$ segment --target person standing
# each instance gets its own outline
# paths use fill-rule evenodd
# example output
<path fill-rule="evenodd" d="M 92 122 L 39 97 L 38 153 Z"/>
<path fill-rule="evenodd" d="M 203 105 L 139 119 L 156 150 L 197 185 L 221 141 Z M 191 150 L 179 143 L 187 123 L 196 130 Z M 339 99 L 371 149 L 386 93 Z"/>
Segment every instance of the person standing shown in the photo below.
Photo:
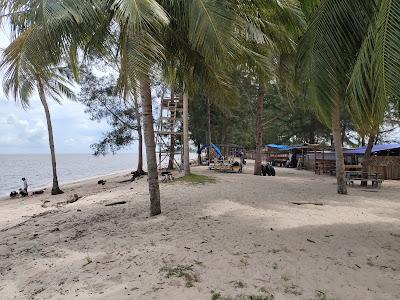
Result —
<path fill-rule="evenodd" d="M 23 186 L 21 190 L 20 191 L 21 196 L 26 197 L 24 196 L 28 196 L 28 184 L 26 178 L 22 178 Z"/>

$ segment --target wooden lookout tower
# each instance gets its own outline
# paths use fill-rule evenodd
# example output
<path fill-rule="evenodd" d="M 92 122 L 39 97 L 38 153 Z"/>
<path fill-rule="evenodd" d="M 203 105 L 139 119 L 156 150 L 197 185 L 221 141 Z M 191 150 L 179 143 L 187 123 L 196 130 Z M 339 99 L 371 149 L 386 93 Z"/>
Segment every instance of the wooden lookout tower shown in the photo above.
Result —
<path fill-rule="evenodd" d="M 183 100 L 177 96 L 173 96 L 168 98 L 162 98 L 161 101 L 160 115 L 157 127 L 157 143 L 159 159 L 158 164 L 158 169 L 168 169 L 176 167 L 178 170 L 182 170 L 182 158 L 179 162 L 176 157 L 180 155 L 182 156 L 182 151 L 183 121 Z"/>

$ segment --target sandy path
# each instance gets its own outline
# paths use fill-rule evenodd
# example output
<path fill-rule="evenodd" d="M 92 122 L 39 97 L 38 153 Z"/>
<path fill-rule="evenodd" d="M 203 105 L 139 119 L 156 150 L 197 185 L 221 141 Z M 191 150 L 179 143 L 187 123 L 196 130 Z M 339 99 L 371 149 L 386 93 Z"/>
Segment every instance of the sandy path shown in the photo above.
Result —
<path fill-rule="evenodd" d="M 256 177 L 249 174 L 224 174 L 212 173 L 204 168 L 194 168 L 195 173 L 211 175 L 217 177 L 217 184 L 191 185 L 179 183 L 161 185 L 163 214 L 154 218 L 148 218 L 148 196 L 146 179 L 136 183 L 118 184 L 122 177 L 111 179 L 105 187 L 99 187 L 92 181 L 78 184 L 67 189 L 67 194 L 53 198 L 46 209 L 40 206 L 45 196 L 21 202 L 1 202 L 0 210 L 0 299 L 213 299 L 246 299 L 250 296 L 265 297 L 257 299 L 294 299 L 400 299 L 400 182 L 385 182 L 382 191 L 350 189 L 351 196 L 339 196 L 335 194 L 335 178 L 298 170 L 279 169 L 276 177 Z M 86 196 L 74 204 L 58 205 L 74 192 Z M 289 204 L 288 201 L 322 201 L 323 206 Z M 103 204 L 121 200 L 128 201 L 125 205 L 107 207 Z M 34 218 L 21 218 L 21 209 L 26 216 L 42 212 L 48 213 Z M 18 217 L 10 215 L 19 211 Z"/>

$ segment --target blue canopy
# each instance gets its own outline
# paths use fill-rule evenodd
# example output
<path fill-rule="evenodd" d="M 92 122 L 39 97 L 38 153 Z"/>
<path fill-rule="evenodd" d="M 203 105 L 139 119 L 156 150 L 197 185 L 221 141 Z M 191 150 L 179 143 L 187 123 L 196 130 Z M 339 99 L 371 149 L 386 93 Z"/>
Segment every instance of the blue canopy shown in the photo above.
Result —
<path fill-rule="evenodd" d="M 213 147 L 216 153 L 217 153 L 220 158 L 223 158 L 222 152 L 220 150 L 216 145 L 212 143 L 212 149 Z M 201 154 L 201 152 L 205 149 L 209 147 L 209 144 L 206 144 L 202 146 L 197 152 L 197 154 Z"/>
<path fill-rule="evenodd" d="M 400 144 L 381 144 L 379 145 L 374 145 L 372 149 L 372 153 L 397 149 L 400 149 Z M 345 154 L 362 155 L 364 155 L 367 147 L 365 146 L 354 149 L 345 151 L 344 152 Z"/>
<path fill-rule="evenodd" d="M 276 149 L 274 150 L 285 151 L 289 151 L 297 148 L 293 146 L 284 145 L 274 144 L 269 144 L 267 145 L 266 146 L 266 147 Z"/>

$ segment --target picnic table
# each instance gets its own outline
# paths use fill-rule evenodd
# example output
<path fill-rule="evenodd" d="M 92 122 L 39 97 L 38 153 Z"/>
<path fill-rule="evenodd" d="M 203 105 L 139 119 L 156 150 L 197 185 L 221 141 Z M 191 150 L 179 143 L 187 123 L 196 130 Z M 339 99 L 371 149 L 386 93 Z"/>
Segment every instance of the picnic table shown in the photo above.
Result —
<path fill-rule="evenodd" d="M 361 186 L 361 182 L 366 182 L 368 187 L 368 183 L 370 180 L 372 188 L 373 187 L 380 188 L 383 182 L 382 176 L 383 174 L 375 172 L 371 172 L 353 171 L 345 171 L 345 174 L 346 184 L 354 186 L 354 182 L 359 181 Z"/>

